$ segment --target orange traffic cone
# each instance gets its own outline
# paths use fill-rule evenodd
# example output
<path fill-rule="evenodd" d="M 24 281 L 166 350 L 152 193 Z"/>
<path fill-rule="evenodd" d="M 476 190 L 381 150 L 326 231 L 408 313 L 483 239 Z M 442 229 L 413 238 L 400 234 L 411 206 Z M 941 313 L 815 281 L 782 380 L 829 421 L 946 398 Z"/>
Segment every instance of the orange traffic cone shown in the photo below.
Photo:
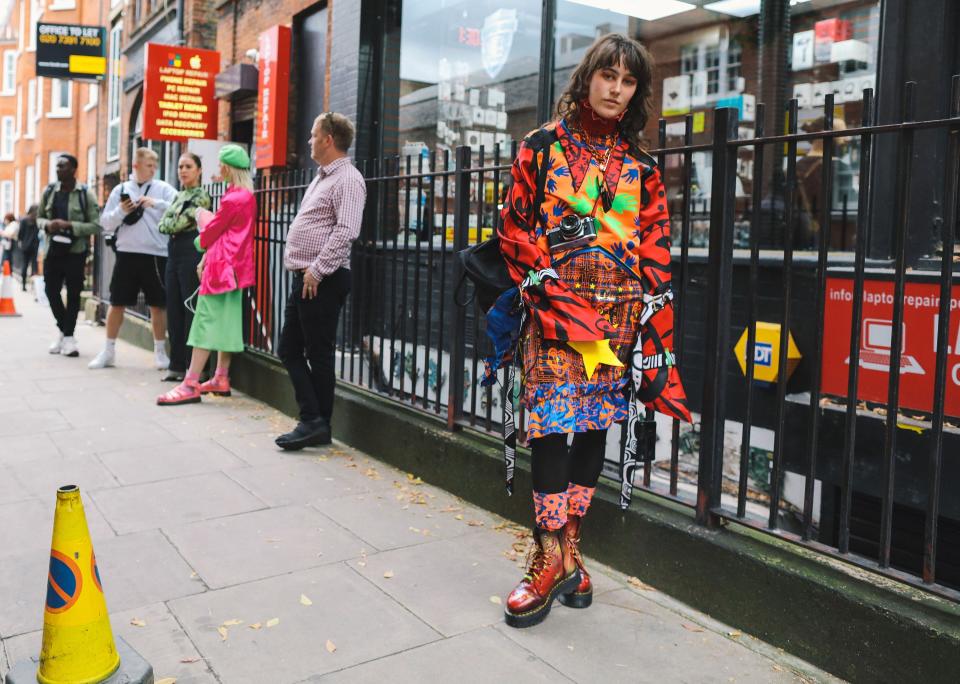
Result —
<path fill-rule="evenodd" d="M 11 317 L 20 315 L 16 310 L 13 297 L 14 293 L 14 285 L 9 261 L 4 261 L 3 266 L 2 279 L 0 279 L 0 316 Z"/>

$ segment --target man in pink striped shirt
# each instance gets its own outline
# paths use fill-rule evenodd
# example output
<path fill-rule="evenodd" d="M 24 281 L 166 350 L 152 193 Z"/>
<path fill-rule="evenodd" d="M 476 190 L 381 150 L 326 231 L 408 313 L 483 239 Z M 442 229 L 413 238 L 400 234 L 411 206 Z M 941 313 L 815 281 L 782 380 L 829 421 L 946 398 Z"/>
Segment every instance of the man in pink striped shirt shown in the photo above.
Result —
<path fill-rule="evenodd" d="M 286 450 L 298 450 L 307 446 L 330 444 L 335 382 L 335 342 L 340 311 L 351 286 L 350 263 L 351 245 L 359 235 L 366 196 L 365 180 L 346 155 L 355 135 L 352 121 L 341 114 L 326 112 L 315 119 L 310 140 L 312 158 L 319 164 L 318 173 L 305 192 L 300 208 L 289 230 L 284 255 L 284 265 L 293 275 L 293 286 L 286 306 L 278 353 L 291 378 L 299 408 L 300 421 L 294 430 L 277 438 L 276 444 Z"/>

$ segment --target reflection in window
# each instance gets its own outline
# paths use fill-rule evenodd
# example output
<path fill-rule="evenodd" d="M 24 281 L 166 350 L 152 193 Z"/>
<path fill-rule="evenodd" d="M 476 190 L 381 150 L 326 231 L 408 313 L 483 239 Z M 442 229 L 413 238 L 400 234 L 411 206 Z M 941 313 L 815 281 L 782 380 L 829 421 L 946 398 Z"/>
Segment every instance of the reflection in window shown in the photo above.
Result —
<path fill-rule="evenodd" d="M 482 146 L 491 155 L 496 144 L 506 147 L 511 141 L 520 139 L 535 126 L 539 65 L 540 23 L 541 4 L 533 0 L 425 0 L 403 3 L 398 71 L 399 79 L 398 105 L 386 101 L 385 154 L 425 155 L 467 145 L 477 150 Z"/>

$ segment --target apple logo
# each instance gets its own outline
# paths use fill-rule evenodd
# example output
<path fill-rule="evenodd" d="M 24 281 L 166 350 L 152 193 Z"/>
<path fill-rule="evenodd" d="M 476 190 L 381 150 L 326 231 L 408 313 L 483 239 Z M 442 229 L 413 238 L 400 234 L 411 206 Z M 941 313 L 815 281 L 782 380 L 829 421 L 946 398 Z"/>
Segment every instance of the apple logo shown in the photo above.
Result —
<path fill-rule="evenodd" d="M 199 55 L 195 55 L 190 58 L 189 63 L 191 68 L 197 70 L 201 69 L 201 59 Z"/>

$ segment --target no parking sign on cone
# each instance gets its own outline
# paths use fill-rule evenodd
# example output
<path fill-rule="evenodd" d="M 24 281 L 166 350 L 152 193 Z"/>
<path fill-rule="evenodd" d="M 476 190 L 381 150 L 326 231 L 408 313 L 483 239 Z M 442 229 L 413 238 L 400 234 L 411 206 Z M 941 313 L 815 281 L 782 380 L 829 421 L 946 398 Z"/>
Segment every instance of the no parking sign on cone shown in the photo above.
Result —
<path fill-rule="evenodd" d="M 79 490 L 75 484 L 58 488 L 44 608 L 42 645 L 39 660 L 33 659 L 17 665 L 6 676 L 6 684 L 93 684 L 118 681 L 127 684 L 153 684 L 153 671 L 149 664 L 120 639 L 119 651 L 112 632 L 99 570 L 91 541 Z"/>

